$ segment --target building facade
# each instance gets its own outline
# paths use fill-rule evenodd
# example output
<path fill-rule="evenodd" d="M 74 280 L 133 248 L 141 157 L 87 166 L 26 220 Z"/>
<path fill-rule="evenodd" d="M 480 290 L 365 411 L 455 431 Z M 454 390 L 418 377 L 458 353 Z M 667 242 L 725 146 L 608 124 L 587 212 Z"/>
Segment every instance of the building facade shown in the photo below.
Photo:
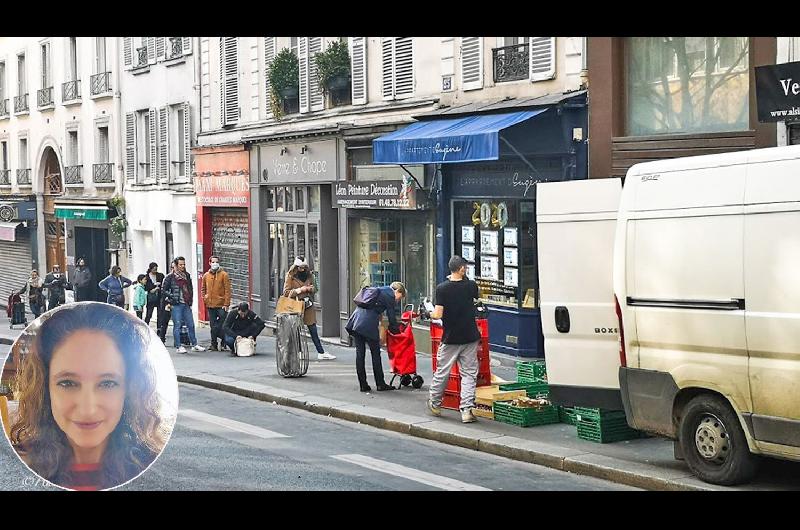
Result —
<path fill-rule="evenodd" d="M 126 253 L 119 250 L 121 241 L 110 228 L 109 220 L 119 213 L 109 206 L 111 199 L 121 194 L 121 153 L 114 139 L 119 137 L 120 87 L 116 39 L 99 37 L 0 38 L 0 204 L 7 207 L 3 216 L 4 230 L 0 239 L 0 290 L 22 287 L 32 267 L 44 273 L 57 263 L 70 274 L 76 258 L 85 257 L 97 280 L 104 277 L 111 263 L 126 264 Z M 99 288 L 95 294 L 97 299 L 104 299 Z"/>

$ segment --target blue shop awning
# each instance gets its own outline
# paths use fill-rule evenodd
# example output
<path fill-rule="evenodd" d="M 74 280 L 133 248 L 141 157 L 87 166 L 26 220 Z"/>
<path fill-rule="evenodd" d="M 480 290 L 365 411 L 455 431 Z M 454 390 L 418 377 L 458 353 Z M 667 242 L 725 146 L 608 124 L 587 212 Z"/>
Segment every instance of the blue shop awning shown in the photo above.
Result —
<path fill-rule="evenodd" d="M 548 110 L 547 108 L 510 113 L 475 115 L 466 117 L 425 121 L 414 123 L 396 131 L 373 140 L 373 164 L 453 163 L 492 160 L 499 159 L 499 131 L 532 118 Z"/>

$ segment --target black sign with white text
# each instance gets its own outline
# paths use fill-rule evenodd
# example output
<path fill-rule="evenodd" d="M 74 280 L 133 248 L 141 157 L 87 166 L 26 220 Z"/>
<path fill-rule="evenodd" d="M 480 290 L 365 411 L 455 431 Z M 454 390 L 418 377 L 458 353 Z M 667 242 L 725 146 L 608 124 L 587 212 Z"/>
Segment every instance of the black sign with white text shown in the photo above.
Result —
<path fill-rule="evenodd" d="M 794 62 L 774 65 L 755 67 L 757 105 L 759 122 L 771 122 L 800 120 L 800 62 Z"/>

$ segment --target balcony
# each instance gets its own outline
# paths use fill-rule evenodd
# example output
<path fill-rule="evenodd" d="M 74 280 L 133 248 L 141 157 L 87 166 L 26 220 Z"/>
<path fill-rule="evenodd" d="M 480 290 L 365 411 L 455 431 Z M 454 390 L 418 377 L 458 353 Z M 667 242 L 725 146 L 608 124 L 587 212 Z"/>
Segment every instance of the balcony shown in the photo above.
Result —
<path fill-rule="evenodd" d="M 37 90 L 37 105 L 39 109 L 54 108 L 53 87 L 48 87 Z"/>
<path fill-rule="evenodd" d="M 19 96 L 14 96 L 14 110 L 15 114 L 25 113 L 29 112 L 28 99 L 28 94 L 26 93 Z"/>
<path fill-rule="evenodd" d="M 75 80 L 73 81 L 68 81 L 62 84 L 62 102 L 65 104 L 79 102 L 81 98 L 80 91 L 80 80 Z"/>
<path fill-rule="evenodd" d="M 111 72 L 103 72 L 101 73 L 95 74 L 90 77 L 90 92 L 92 96 L 110 96 L 112 87 L 110 81 Z"/>
<path fill-rule="evenodd" d="M 20 186 L 31 186 L 30 169 L 17 169 L 17 184 Z"/>
<path fill-rule="evenodd" d="M 134 66 L 138 68 L 148 66 L 147 48 L 146 47 L 136 48 L 137 58 L 137 62 Z"/>
<path fill-rule="evenodd" d="M 82 165 L 76 165 L 74 166 L 69 166 L 65 167 L 65 186 L 81 185 L 83 184 L 82 171 Z"/>
<path fill-rule="evenodd" d="M 7 99 L 3 99 L 1 100 L 0 101 L 0 118 L 5 118 L 9 117 L 9 104 L 8 106 L 9 100 Z"/>
<path fill-rule="evenodd" d="M 529 64 L 529 44 L 525 43 L 505 47 L 495 48 L 492 50 L 493 58 L 493 78 L 495 83 L 525 80 L 529 78 L 530 65 Z"/>
<path fill-rule="evenodd" d="M 113 171 L 113 163 L 101 163 L 99 164 L 93 164 L 93 182 L 96 184 L 114 184 Z"/>
<path fill-rule="evenodd" d="M 11 170 L 5 169 L 7 170 L 0 170 L 0 186 L 11 186 L 10 176 L 11 174 Z"/>
<path fill-rule="evenodd" d="M 169 37 L 169 45 L 167 51 L 167 59 L 176 59 L 181 57 L 184 55 L 183 44 L 183 37 Z"/>

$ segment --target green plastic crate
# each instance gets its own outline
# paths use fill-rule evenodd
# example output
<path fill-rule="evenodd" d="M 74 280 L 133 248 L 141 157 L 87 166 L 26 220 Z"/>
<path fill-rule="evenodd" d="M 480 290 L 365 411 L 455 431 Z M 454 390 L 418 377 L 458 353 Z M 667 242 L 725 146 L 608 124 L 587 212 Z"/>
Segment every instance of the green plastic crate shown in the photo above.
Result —
<path fill-rule="evenodd" d="M 630 428 L 625 417 L 623 412 L 621 416 L 618 414 L 606 414 L 604 417 L 601 412 L 594 416 L 587 415 L 584 408 L 576 407 L 575 415 L 578 438 L 599 443 L 607 443 L 635 439 L 641 437 L 641 433 L 634 429 Z M 607 411 L 619 413 L 619 411 Z M 588 409 L 589 410 L 600 410 L 598 409 Z"/>
<path fill-rule="evenodd" d="M 509 402 L 498 401 L 493 403 L 494 420 L 523 427 L 527 427 L 558 423 L 558 412 L 555 406 L 550 405 L 540 409 L 514 406 Z"/>
<path fill-rule="evenodd" d="M 559 420 L 563 423 L 571 425 L 576 425 L 576 418 L 575 414 L 574 407 L 570 407 L 558 406 L 559 416 Z"/>
<path fill-rule="evenodd" d="M 516 364 L 518 382 L 547 382 L 546 367 L 545 360 L 537 360 L 535 361 L 517 361 Z"/>
<path fill-rule="evenodd" d="M 549 385 L 545 382 L 518 382 L 516 383 L 508 383 L 499 385 L 499 390 L 504 391 L 525 390 L 528 397 L 536 398 L 539 397 L 545 398 L 549 397 Z"/>
<path fill-rule="evenodd" d="M 625 420 L 625 411 L 595 408 L 574 407 L 575 414 L 587 418 L 595 420 L 612 420 L 621 418 Z"/>

